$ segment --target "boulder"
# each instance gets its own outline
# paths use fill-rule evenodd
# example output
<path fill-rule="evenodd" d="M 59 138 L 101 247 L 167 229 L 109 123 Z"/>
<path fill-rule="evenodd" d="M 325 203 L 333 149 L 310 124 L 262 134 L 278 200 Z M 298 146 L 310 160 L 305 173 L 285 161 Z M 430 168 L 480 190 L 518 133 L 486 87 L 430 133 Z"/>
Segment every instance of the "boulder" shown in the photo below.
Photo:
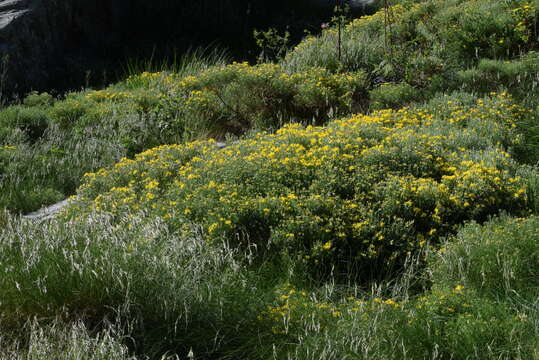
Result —
<path fill-rule="evenodd" d="M 114 80 L 113 76 L 106 79 L 105 72 L 114 73 L 129 59 L 153 56 L 164 57 L 171 54 L 171 50 L 180 52 L 194 46 L 217 45 L 231 49 L 234 55 L 245 58 L 257 51 L 252 38 L 253 29 L 266 29 L 270 27 L 290 30 L 297 38 L 302 36 L 304 28 L 318 29 L 320 23 L 332 16 L 328 6 L 335 0 L 210 0 L 183 1 L 173 0 L 0 0 L 0 91 L 3 98 L 33 90 L 41 91 L 50 89 L 69 90 L 79 89 L 88 83 L 90 73 L 92 81 L 100 80 L 102 84 Z M 359 0 L 352 0 L 355 7 Z"/>

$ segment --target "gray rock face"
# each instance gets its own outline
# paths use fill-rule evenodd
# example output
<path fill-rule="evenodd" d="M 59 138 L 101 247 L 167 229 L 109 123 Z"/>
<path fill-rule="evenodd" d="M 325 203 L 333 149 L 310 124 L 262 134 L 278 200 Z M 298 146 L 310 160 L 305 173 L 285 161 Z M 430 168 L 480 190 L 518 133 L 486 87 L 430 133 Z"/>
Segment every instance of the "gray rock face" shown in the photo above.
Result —
<path fill-rule="evenodd" d="M 4 90 L 7 85 L 5 77 L 7 73 L 9 61 L 8 57 L 14 44 L 10 44 L 10 40 L 12 40 L 13 29 L 15 29 L 19 19 L 30 11 L 27 0 L 5 0 L 0 2 L 0 62 L 0 74 L 3 78 L 0 79 L 1 82 L 0 87 Z"/>
<path fill-rule="evenodd" d="M 102 76 L 106 66 L 117 71 L 127 59 L 147 55 L 153 55 L 153 50 L 165 52 L 174 49 L 184 50 L 190 47 L 207 44 L 219 44 L 245 54 L 251 41 L 253 28 L 262 29 L 272 27 L 297 26 L 296 32 L 302 34 L 305 28 L 315 23 L 318 29 L 322 17 L 331 15 L 334 0 L 210 0 L 0 0 L 0 97 L 15 93 L 23 94 L 29 90 L 66 89 L 77 89 L 85 84 L 85 75 L 89 70 L 96 76 Z M 374 0 L 342 0 L 343 4 L 348 2 L 356 8 Z"/>
<path fill-rule="evenodd" d="M 41 209 L 23 216 L 23 218 L 40 221 L 41 220 L 46 220 L 51 218 L 55 215 L 69 203 L 69 199 L 68 201 L 67 199 L 60 202 L 50 206 Z"/>
<path fill-rule="evenodd" d="M 48 15 L 46 6 L 42 5 L 40 1 L 34 0 L 0 0 L 0 90 L 4 93 L 10 93 L 15 92 L 19 89 L 28 88 L 31 83 L 38 87 L 47 81 L 48 75 L 55 69 L 53 57 L 62 41 L 56 35 L 58 31 L 54 31 L 54 22 Z"/>
<path fill-rule="evenodd" d="M 2 29 L 9 25 L 11 22 L 15 20 L 29 11 L 26 7 L 28 2 L 24 0 L 7 0 L 0 3 L 0 29 Z"/>
<path fill-rule="evenodd" d="M 376 0 L 340 0 L 341 5 L 348 5 L 352 8 L 361 8 L 372 5 L 375 1 Z M 311 0 L 314 6 L 330 7 L 334 7 L 337 4 L 338 0 Z"/>

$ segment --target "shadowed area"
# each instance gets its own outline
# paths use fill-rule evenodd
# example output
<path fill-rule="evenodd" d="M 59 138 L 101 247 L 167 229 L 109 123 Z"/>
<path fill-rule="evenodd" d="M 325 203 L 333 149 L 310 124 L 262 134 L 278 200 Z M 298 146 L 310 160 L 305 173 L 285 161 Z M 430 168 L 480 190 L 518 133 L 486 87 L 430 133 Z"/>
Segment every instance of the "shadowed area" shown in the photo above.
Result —
<path fill-rule="evenodd" d="M 104 85 L 118 79 L 120 65 L 131 59 L 149 58 L 166 60 L 193 47 L 215 46 L 225 48 L 237 59 L 255 59 L 257 50 L 252 35 L 254 29 L 264 29 L 274 27 L 282 31 L 289 30 L 296 42 L 304 35 L 304 29 L 317 32 L 321 22 L 326 21 L 332 16 L 332 8 L 335 4 L 331 1 L 301 0 L 291 3 L 287 1 L 244 0 L 180 1 L 160 0 L 151 2 L 139 0 L 75 0 L 69 1 L 5 0 L 0 2 L 0 51 L 2 58 L 0 76 L 2 97 L 9 97 L 15 94 L 21 95 L 31 90 L 74 90 L 89 85 L 97 86 Z M 354 2 L 354 11 L 364 11 L 365 7 Z"/>

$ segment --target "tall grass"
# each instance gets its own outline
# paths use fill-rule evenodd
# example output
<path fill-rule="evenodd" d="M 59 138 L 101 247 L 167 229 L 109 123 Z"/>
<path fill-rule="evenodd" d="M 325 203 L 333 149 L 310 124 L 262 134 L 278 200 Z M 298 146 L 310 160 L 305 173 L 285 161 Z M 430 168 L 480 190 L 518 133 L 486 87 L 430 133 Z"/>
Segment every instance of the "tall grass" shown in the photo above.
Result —
<path fill-rule="evenodd" d="M 144 72 L 148 72 L 152 73 L 159 72 L 170 72 L 176 74 L 180 77 L 196 74 L 210 67 L 224 65 L 230 62 L 231 58 L 226 49 L 210 45 L 203 48 L 199 47 L 189 49 L 185 52 L 180 53 L 174 49 L 171 55 L 163 58 L 157 58 L 155 55 L 155 50 L 149 58 L 131 58 L 122 66 L 124 78 L 138 75 Z"/>
<path fill-rule="evenodd" d="M 238 260 L 236 252 L 225 245 L 210 248 L 203 242 L 194 225 L 192 236 L 188 237 L 169 232 L 162 221 L 155 219 L 149 224 L 143 224 L 137 214 L 126 215 L 121 226 L 114 225 L 105 217 L 95 217 L 88 221 L 66 224 L 54 221 L 39 224 L 10 218 L 0 236 L 0 255 L 5 273 L 0 281 L 2 300 L 0 304 L 0 323 L 7 329 L 19 329 L 30 319 L 39 319 L 42 327 L 52 326 L 49 320 L 59 316 L 63 321 L 80 318 L 90 329 L 103 328 L 106 321 L 114 323 L 130 336 L 127 344 L 132 351 L 156 358 L 168 352 L 185 356 L 191 350 L 202 357 L 233 350 L 250 337 L 254 343 L 261 341 L 256 336 L 257 314 L 262 311 L 266 289 L 277 280 L 246 270 Z M 28 346 L 25 334 L 17 336 Z"/>
<path fill-rule="evenodd" d="M 45 359 L 68 360 L 136 360 L 135 356 L 129 355 L 128 347 L 121 341 L 125 339 L 113 327 L 108 327 L 100 331 L 92 331 L 81 321 L 75 321 L 70 324 L 58 319 L 42 325 L 36 320 L 27 322 L 18 332 L 24 334 L 24 342 L 20 338 L 15 340 L 6 337 L 6 333 L 0 323 L 0 330 L 3 334 L 0 338 L 0 360 L 40 360 Z"/>
<path fill-rule="evenodd" d="M 120 224 L 111 223 L 106 217 L 96 215 L 83 222 L 62 223 L 55 220 L 38 224 L 7 216 L 7 224 L 0 236 L 0 253 L 4 274 L 0 280 L 2 299 L 0 305 L 1 359 L 134 359 L 193 358 L 204 359 L 342 359 L 346 357 L 376 359 L 468 359 L 530 359 L 537 355 L 537 338 L 539 326 L 539 309 L 531 297 L 493 297 L 498 288 L 516 279 L 518 294 L 535 289 L 520 275 L 534 270 L 523 265 L 535 255 L 533 238 L 525 239 L 536 227 L 537 219 L 527 221 L 505 218 L 494 220 L 484 228 L 474 225 L 465 228 L 444 252 L 433 250 L 429 265 L 434 291 L 417 283 L 429 273 L 422 272 L 422 262 L 410 258 L 405 272 L 391 281 L 362 288 L 338 285 L 330 281 L 322 286 L 310 287 L 297 276 L 294 284 L 287 283 L 288 273 L 263 264 L 256 272 L 245 267 L 254 257 L 223 245 L 209 246 L 203 242 L 195 225 L 191 237 L 168 232 L 162 220 L 142 221 L 145 214 L 125 214 Z M 524 250 L 522 261 L 515 262 L 512 248 Z M 477 270 L 478 279 L 463 266 L 464 262 Z M 507 243 L 507 248 L 496 250 L 498 240 Z M 492 230 L 514 228 L 501 234 Z M 495 263 L 501 254 L 502 267 Z M 481 248 L 494 250 L 484 253 Z"/>

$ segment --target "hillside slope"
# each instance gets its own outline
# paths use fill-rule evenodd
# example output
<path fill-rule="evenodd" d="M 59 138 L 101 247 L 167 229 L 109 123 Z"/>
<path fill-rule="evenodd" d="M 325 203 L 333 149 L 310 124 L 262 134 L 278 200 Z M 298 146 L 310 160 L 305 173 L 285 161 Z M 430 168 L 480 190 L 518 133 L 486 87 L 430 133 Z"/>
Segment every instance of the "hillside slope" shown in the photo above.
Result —
<path fill-rule="evenodd" d="M 539 230 L 539 126 L 537 1 L 429 0 L 419 2 L 403 1 L 372 16 L 353 20 L 344 27 L 341 60 L 337 56 L 338 24 L 331 25 L 319 37 L 309 37 L 277 63 L 230 63 L 218 53 L 189 55 L 174 71 L 142 72 L 101 90 L 84 89 L 58 100 L 45 93 L 32 93 L 21 104 L 0 110 L 0 206 L 9 209 L 0 215 L 0 358 L 115 359 L 385 359 L 534 359 L 539 357 Z M 23 220 L 16 214 L 73 194 L 66 209 L 48 220 Z"/>

